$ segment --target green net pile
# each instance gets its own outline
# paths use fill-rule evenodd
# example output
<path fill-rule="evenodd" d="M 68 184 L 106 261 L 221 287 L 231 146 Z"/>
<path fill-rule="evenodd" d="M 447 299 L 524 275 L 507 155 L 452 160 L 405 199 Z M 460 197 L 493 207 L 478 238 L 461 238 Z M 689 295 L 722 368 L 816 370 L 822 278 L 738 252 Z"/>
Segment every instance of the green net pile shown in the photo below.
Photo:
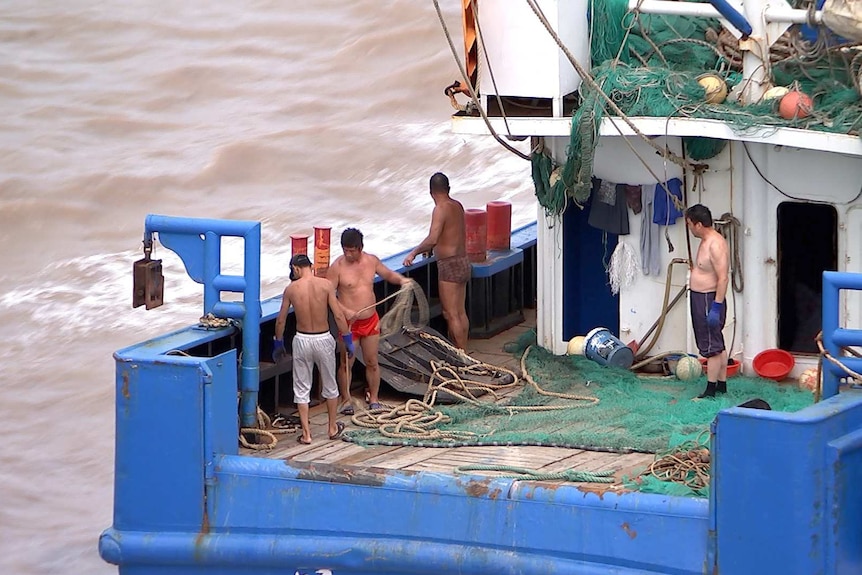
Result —
<path fill-rule="evenodd" d="M 640 377 L 630 371 L 602 366 L 581 356 L 556 356 L 541 348 L 531 347 L 526 360 L 527 371 L 543 390 L 595 397 L 599 399 L 598 404 L 549 397 L 528 386 L 504 405 L 517 406 L 562 405 L 570 407 L 564 410 L 509 413 L 489 401 L 480 405 L 462 404 L 434 407 L 451 418 L 451 422 L 437 426 L 440 431 L 457 432 L 458 440 L 395 438 L 383 436 L 375 429 L 351 432 L 351 440 L 362 445 L 415 445 L 444 447 L 475 445 L 536 445 L 575 448 L 598 451 L 658 453 L 685 441 L 702 440 L 719 410 L 756 398 L 766 400 L 774 410 L 793 412 L 814 403 L 812 394 L 792 386 L 783 386 L 761 378 L 735 377 L 728 382 L 728 393 L 713 400 L 691 401 L 705 386 L 705 378 L 686 383 L 671 377 Z M 632 487 L 644 491 L 674 488 L 649 479 L 643 479 Z M 529 344 L 526 339 L 514 345 Z"/>
<path fill-rule="evenodd" d="M 806 118 L 787 120 L 778 115 L 775 101 L 743 106 L 731 100 L 721 104 L 710 104 L 705 101 L 705 90 L 696 82 L 699 76 L 710 71 L 723 77 L 730 90 L 742 79 L 738 50 L 728 45 L 720 23 L 713 19 L 678 16 L 638 14 L 628 11 L 627 0 L 604 0 L 590 4 L 592 74 L 596 83 L 628 116 L 681 117 L 723 120 L 740 133 L 762 132 L 773 127 L 790 127 L 858 135 L 862 126 L 862 103 L 856 83 L 862 58 L 862 52 L 850 47 L 837 45 L 824 31 L 816 42 L 803 40 L 796 25 L 773 47 L 771 76 L 775 85 L 799 88 L 814 99 L 814 112 Z M 599 123 L 605 114 L 613 114 L 593 86 L 585 81 L 580 88 L 580 104 L 573 115 L 572 128 L 565 163 L 557 168 L 547 154 L 540 152 L 533 153 L 533 177 L 537 198 L 549 215 L 560 215 L 570 197 L 580 206 L 589 198 L 591 173 Z M 701 160 L 713 157 L 723 149 L 725 142 L 700 138 L 684 138 L 685 149 L 691 159 Z M 804 0 L 795 0 L 790 3 L 799 8 L 808 7 Z"/>

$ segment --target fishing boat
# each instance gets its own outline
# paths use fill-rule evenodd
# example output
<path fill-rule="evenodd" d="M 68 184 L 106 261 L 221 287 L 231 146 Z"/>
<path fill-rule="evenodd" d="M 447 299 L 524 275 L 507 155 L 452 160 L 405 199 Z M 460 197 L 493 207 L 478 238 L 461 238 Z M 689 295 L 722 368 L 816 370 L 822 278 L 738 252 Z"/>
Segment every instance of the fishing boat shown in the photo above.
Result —
<path fill-rule="evenodd" d="M 101 534 L 98 552 L 124 574 L 177 573 L 591 573 L 853 574 L 862 572 L 862 498 L 852 479 L 862 475 L 862 359 L 854 348 L 862 346 L 862 250 L 860 54 L 853 3 L 826 1 L 704 3 L 657 0 L 462 0 L 463 46 L 441 22 L 463 78 L 445 90 L 454 105 L 454 133 L 494 138 L 523 156 L 537 193 L 537 222 L 510 232 L 508 245 L 475 263 L 467 300 L 473 329 L 465 360 L 444 343 L 433 257 L 404 268 L 398 252 L 383 262 L 415 280 L 428 300 L 429 336 L 441 346 L 436 353 L 411 330 L 384 349 L 385 376 L 409 396 L 431 386 L 441 360 L 493 368 L 483 376 L 486 394 L 438 411 L 450 419 L 417 438 L 359 426 L 376 418 L 371 411 L 354 415 L 348 441 L 320 441 L 308 447 L 286 439 L 267 449 L 271 434 L 289 429 L 290 365 L 268 362 L 280 297 L 260 301 L 260 222 L 148 216 L 144 224 L 144 258 L 135 263 L 134 305 L 156 307 L 164 301 L 161 262 L 151 258 L 154 241 L 179 254 L 191 279 L 204 286 L 202 322 L 116 352 L 116 457 L 113 525 Z M 752 378 L 748 388 L 784 399 L 800 391 L 791 382 L 815 368 L 815 393 L 795 408 L 754 409 L 728 380 L 728 399 L 700 402 L 698 443 L 671 457 L 689 466 L 682 476 L 707 480 L 684 493 L 646 489 L 640 473 L 657 466 L 671 431 L 648 429 L 650 421 L 679 419 L 697 391 L 672 377 L 640 378 L 599 358 L 566 356 L 575 340 L 600 331 L 646 366 L 652 357 L 697 352 L 686 300 L 692 245 L 679 211 L 696 203 L 708 205 L 728 240 L 732 257 L 725 341 L 741 372 L 738 382 L 759 373 L 761 353 L 778 349 L 792 358 L 781 384 Z M 243 275 L 222 274 L 220 246 L 223 237 L 243 238 Z M 554 408 L 541 420 L 545 434 L 510 427 L 524 408 Z M 535 324 L 535 346 L 513 356 L 501 346 L 528 334 Z M 468 429 L 456 421 L 478 405 L 491 415 Z M 374 287 L 382 303 L 395 289 L 379 281 Z M 323 430 L 326 416 L 318 408 L 311 422 Z M 529 154 L 511 143 L 530 139 Z"/>

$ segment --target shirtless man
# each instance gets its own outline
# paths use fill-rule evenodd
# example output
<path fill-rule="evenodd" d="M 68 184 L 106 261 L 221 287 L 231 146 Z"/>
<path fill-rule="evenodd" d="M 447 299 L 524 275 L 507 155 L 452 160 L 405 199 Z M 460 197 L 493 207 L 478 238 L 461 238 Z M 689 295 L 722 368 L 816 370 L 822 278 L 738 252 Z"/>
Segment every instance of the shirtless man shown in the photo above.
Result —
<path fill-rule="evenodd" d="M 304 254 L 298 254 L 291 259 L 290 284 L 284 289 L 282 304 L 276 321 L 273 348 L 273 358 L 277 360 L 285 354 L 283 337 L 289 308 L 293 305 L 296 322 L 296 334 L 293 341 L 293 390 L 301 421 L 302 432 L 296 441 L 308 445 L 312 441 L 309 423 L 309 406 L 313 369 L 316 363 L 320 374 L 322 389 L 322 395 L 325 399 L 329 418 L 329 437 L 334 440 L 340 437 L 344 429 L 344 424 L 336 421 L 337 415 L 338 389 L 335 376 L 335 341 L 329 331 L 328 310 L 332 310 L 340 331 L 348 335 L 342 337 L 349 353 L 354 353 L 346 319 L 336 299 L 335 291 L 331 283 L 324 278 L 315 277 L 310 259 Z"/>
<path fill-rule="evenodd" d="M 471 266 L 466 254 L 466 234 L 464 208 L 462 204 L 449 196 L 449 180 L 444 174 L 437 172 L 430 178 L 430 193 L 435 205 L 432 215 L 429 233 L 426 238 L 407 255 L 403 262 L 403 266 L 410 266 L 417 255 L 433 250 L 437 258 L 439 290 L 442 312 L 447 322 L 450 339 L 462 350 L 466 349 L 469 329 L 469 320 L 466 313 L 465 303 L 467 283 L 471 276 Z"/>
<path fill-rule="evenodd" d="M 701 204 L 697 204 L 688 208 L 685 213 L 686 224 L 689 231 L 697 238 L 701 240 L 690 275 L 690 305 L 696 342 L 701 355 L 707 359 L 707 369 L 708 381 L 706 389 L 696 399 L 714 397 L 716 393 L 726 393 L 727 364 L 728 356 L 722 331 L 726 317 L 726 304 L 725 299 L 728 285 L 729 269 L 728 245 L 724 237 L 713 228 L 713 220 L 709 209 Z"/>
<path fill-rule="evenodd" d="M 378 361 L 379 331 L 379 317 L 376 310 L 376 298 L 373 288 L 375 274 L 388 282 L 401 285 L 409 284 L 411 280 L 385 266 L 377 256 L 363 252 L 363 235 L 358 229 L 348 228 L 341 234 L 341 243 L 343 252 L 328 269 L 327 278 L 337 291 L 337 298 L 343 312 L 347 319 L 352 337 L 361 347 L 369 391 L 369 409 L 377 409 L 381 407 L 379 401 L 380 371 Z M 353 359 L 352 354 L 348 361 L 346 370 L 338 369 L 338 378 L 342 401 L 341 413 L 347 415 L 354 413 L 350 387 Z M 343 334 L 348 330 L 339 327 Z"/>

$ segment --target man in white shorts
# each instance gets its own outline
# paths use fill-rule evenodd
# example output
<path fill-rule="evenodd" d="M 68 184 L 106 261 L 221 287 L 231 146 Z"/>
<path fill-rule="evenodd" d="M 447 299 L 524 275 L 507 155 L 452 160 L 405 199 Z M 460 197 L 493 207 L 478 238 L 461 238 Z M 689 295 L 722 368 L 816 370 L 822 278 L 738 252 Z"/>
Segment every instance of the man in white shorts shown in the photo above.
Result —
<path fill-rule="evenodd" d="M 298 254 L 291 259 L 290 284 L 284 289 L 282 304 L 276 321 L 273 348 L 274 359 L 284 355 L 285 351 L 283 339 L 288 311 L 292 304 L 296 322 L 296 334 L 293 341 L 293 390 L 301 422 L 302 432 L 296 441 L 308 445 L 312 441 L 309 422 L 309 407 L 313 368 L 317 364 L 321 379 L 322 395 L 325 399 L 329 418 L 329 439 L 340 439 L 345 424 L 336 421 L 337 415 L 338 389 L 335 373 L 335 342 L 329 330 L 328 312 L 331 308 L 349 355 L 353 355 L 354 347 L 346 319 L 336 299 L 335 288 L 329 280 L 314 276 L 311 262 L 306 254 Z"/>

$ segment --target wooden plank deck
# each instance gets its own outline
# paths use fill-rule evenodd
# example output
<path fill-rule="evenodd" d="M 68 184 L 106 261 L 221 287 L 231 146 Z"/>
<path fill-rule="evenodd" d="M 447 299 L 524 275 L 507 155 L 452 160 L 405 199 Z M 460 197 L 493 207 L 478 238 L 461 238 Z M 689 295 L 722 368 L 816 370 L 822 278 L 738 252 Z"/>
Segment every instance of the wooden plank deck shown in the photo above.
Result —
<path fill-rule="evenodd" d="M 279 444 L 270 451 L 240 450 L 243 455 L 307 462 L 329 463 L 347 467 L 376 468 L 396 470 L 453 473 L 457 467 L 470 464 L 516 466 L 549 473 L 572 469 L 586 471 L 614 470 L 615 484 L 581 484 L 586 490 L 625 491 L 619 484 L 623 476 L 630 476 L 648 466 L 655 457 L 650 454 L 636 453 L 624 454 L 538 446 L 484 446 L 433 448 L 378 446 L 363 447 L 348 442 L 328 439 L 326 405 L 320 404 L 309 410 L 313 441 L 310 446 L 297 443 L 297 433 L 279 435 Z M 490 339 L 469 341 L 467 353 L 476 359 L 520 373 L 519 360 L 501 349 L 505 343 L 513 341 L 535 327 L 535 310 L 527 309 L 524 322 Z M 386 405 L 393 406 L 403 402 L 408 396 L 394 392 L 384 384 L 381 389 L 381 401 Z M 514 386 L 503 393 L 501 399 L 520 392 L 522 386 Z M 356 429 L 348 416 L 339 416 L 348 429 Z M 354 390 L 354 405 L 364 405 L 364 399 Z"/>

